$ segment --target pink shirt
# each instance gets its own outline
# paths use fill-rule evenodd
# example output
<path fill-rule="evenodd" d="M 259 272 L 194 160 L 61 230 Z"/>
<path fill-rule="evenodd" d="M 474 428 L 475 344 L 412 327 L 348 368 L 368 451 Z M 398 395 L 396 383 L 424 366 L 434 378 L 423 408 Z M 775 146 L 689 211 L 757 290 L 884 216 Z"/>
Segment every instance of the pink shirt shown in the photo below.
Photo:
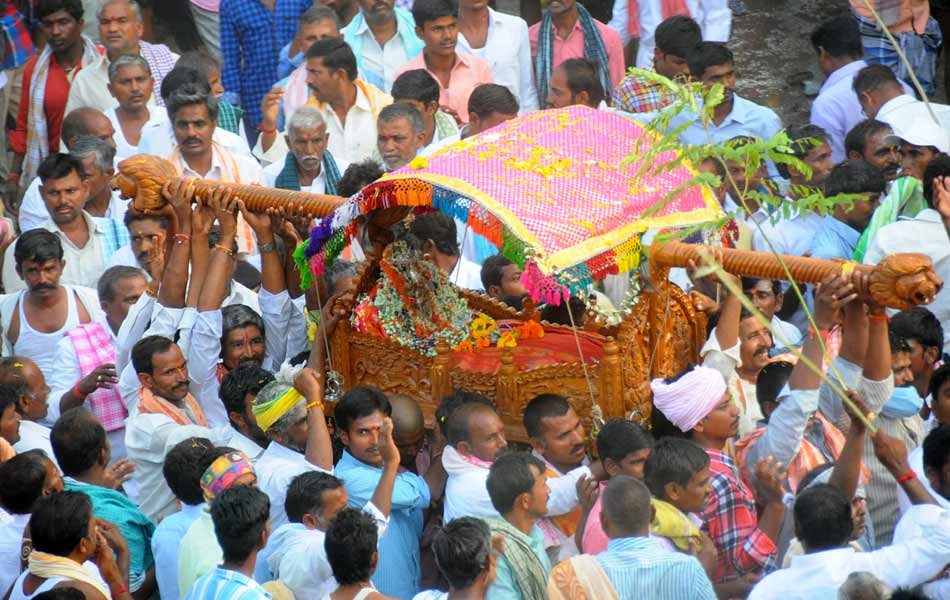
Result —
<path fill-rule="evenodd" d="M 593 555 L 606 551 L 609 539 L 603 529 L 600 518 L 602 493 L 606 483 L 602 483 L 600 487 L 601 494 L 599 494 L 593 507 L 588 517 L 582 539 L 583 548 L 579 549 L 582 553 Z"/>
<path fill-rule="evenodd" d="M 396 77 L 409 70 L 424 69 L 433 77 L 439 85 L 440 91 L 440 105 L 449 107 L 455 111 L 464 124 L 468 122 L 468 100 L 473 90 L 479 85 L 493 82 L 491 71 L 487 63 L 483 60 L 477 57 L 456 52 L 456 62 L 451 71 L 450 76 L 449 87 L 443 87 L 437 76 L 426 68 L 424 50 L 415 58 L 406 64 L 397 72 Z"/>
<path fill-rule="evenodd" d="M 616 86 L 624 76 L 624 54 L 620 35 L 613 29 L 593 18 L 594 23 L 600 34 L 608 56 L 608 64 L 612 85 Z M 584 58 L 584 40 L 582 27 L 578 18 L 566 40 L 559 37 L 555 26 L 554 31 L 554 36 L 552 52 L 553 62 L 551 72 L 563 61 L 574 58 Z M 538 39 L 540 26 L 540 22 L 528 28 L 533 62 L 537 60 Z M 608 96 L 612 90 L 605 90 Z"/>
<path fill-rule="evenodd" d="M 220 5 L 220 0 L 191 0 L 191 3 L 200 8 L 209 12 L 218 13 Z"/>

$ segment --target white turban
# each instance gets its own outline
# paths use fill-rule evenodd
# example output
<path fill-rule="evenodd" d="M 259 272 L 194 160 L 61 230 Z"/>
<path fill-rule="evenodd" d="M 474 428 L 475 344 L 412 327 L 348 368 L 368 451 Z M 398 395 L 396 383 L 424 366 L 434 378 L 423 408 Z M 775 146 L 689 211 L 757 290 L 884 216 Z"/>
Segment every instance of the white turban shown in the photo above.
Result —
<path fill-rule="evenodd" d="M 698 366 L 671 383 L 667 383 L 662 379 L 654 379 L 651 383 L 654 405 L 672 424 L 684 432 L 690 431 L 720 403 L 726 391 L 726 383 L 720 371 L 704 366 Z"/>

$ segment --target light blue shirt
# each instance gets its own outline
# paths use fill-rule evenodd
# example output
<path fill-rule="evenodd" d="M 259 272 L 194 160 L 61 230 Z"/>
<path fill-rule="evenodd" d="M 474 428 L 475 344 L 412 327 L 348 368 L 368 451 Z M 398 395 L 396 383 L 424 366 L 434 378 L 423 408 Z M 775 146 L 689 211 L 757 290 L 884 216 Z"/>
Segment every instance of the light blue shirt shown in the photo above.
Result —
<path fill-rule="evenodd" d="M 428 508 L 431 500 L 428 486 L 423 478 L 411 472 L 397 474 L 393 491 L 389 526 L 379 542 L 379 562 L 371 582 L 384 595 L 410 600 L 420 591 L 420 540 L 423 529 L 423 510 Z M 335 469 L 336 476 L 342 479 L 349 498 L 348 505 L 353 508 L 361 509 L 369 503 L 382 474 L 382 469 L 363 463 L 345 450 Z"/>
<path fill-rule="evenodd" d="M 835 258 L 851 260 L 861 233 L 829 214 L 824 216 L 821 224 L 813 240 L 811 248 L 812 257 L 817 258 L 830 259 Z"/>
<path fill-rule="evenodd" d="M 595 557 L 606 573 L 621 600 L 678 600 L 688 598 L 692 600 L 715 600 L 716 596 L 711 582 L 697 559 L 688 555 L 669 551 L 658 545 L 655 540 L 645 537 L 611 539 L 606 550 Z"/>
<path fill-rule="evenodd" d="M 299 52 L 293 57 L 289 56 L 290 49 L 292 44 L 288 44 L 280 50 L 277 74 L 278 80 L 284 80 L 298 67 L 303 63 L 304 57 L 304 52 Z"/>
<path fill-rule="evenodd" d="M 239 572 L 217 567 L 213 571 L 199 578 L 185 597 L 185 600 L 271 600 L 271 595 L 258 583 Z"/>
<path fill-rule="evenodd" d="M 521 588 L 515 577 L 510 564 L 505 556 L 501 555 L 498 559 L 496 569 L 496 579 L 487 591 L 486 600 L 534 600 L 523 596 Z M 529 544 L 531 548 L 541 561 L 546 574 L 550 574 L 551 568 L 550 561 L 544 546 L 544 534 L 536 524 L 529 533 Z"/>
<path fill-rule="evenodd" d="M 198 505 L 182 504 L 180 511 L 169 515 L 160 521 L 153 534 L 151 545 L 155 563 L 155 573 L 157 582 L 162 600 L 178 600 L 179 596 L 178 575 L 178 556 L 179 545 L 186 532 L 197 519 L 207 505 L 203 503 Z"/>

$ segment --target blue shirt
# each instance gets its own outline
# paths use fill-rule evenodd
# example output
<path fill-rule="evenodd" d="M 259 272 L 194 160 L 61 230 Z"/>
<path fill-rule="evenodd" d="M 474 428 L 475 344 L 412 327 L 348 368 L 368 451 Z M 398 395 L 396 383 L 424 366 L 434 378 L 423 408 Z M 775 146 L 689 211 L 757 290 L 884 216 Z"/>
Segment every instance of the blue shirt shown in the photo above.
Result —
<path fill-rule="evenodd" d="M 382 594 L 406 600 L 411 600 L 419 591 L 421 573 L 420 560 L 420 541 L 423 529 L 423 510 L 428 508 L 431 500 L 428 486 L 423 478 L 410 472 L 397 474 L 393 492 L 389 526 L 379 542 L 379 562 L 371 581 Z M 348 451 L 344 451 L 342 456 L 335 468 L 335 475 L 343 481 L 349 498 L 348 506 L 361 510 L 371 499 L 382 474 L 382 469 L 364 463 L 353 457 Z"/>
<path fill-rule="evenodd" d="M 487 600 L 534 600 L 524 595 L 507 558 L 502 554 L 497 560 L 495 580 L 489 588 L 485 596 Z M 549 575 L 552 567 L 545 546 L 544 534 L 538 526 L 534 525 L 528 535 L 530 547 L 541 561 L 546 574 Z"/>
<path fill-rule="evenodd" d="M 271 595 L 259 584 L 243 574 L 236 571 L 225 569 L 219 566 L 209 573 L 198 579 L 185 597 L 185 600 L 271 600 Z"/>
<path fill-rule="evenodd" d="M 300 52 L 291 58 L 289 55 L 291 44 L 287 44 L 280 50 L 277 74 L 278 80 L 284 80 L 289 77 L 292 72 L 303 63 L 304 57 L 304 53 Z"/>
<path fill-rule="evenodd" d="M 822 220 L 821 226 L 816 233 L 811 246 L 812 257 L 825 259 L 838 258 L 851 260 L 861 233 L 845 223 L 828 214 Z"/>
<path fill-rule="evenodd" d="M 222 60 L 222 83 L 226 91 L 225 99 L 232 102 L 239 97 L 239 103 L 245 111 L 245 122 L 248 127 L 254 128 L 262 122 L 261 102 L 264 96 L 278 79 L 277 71 L 280 49 L 292 41 L 301 15 L 312 6 L 312 0 L 276 0 L 274 11 L 270 11 L 259 0 L 221 0 L 220 11 L 220 33 Z"/>
<path fill-rule="evenodd" d="M 692 600 L 716 600 L 712 584 L 698 561 L 692 556 L 669 551 L 657 545 L 656 541 L 646 537 L 610 539 L 607 550 L 597 555 L 596 559 L 607 575 L 621 600 L 678 600 L 688 598 Z"/>
<path fill-rule="evenodd" d="M 162 600 L 178 600 L 179 596 L 178 575 L 178 555 L 179 545 L 186 532 L 201 514 L 205 504 L 193 505 L 182 504 L 181 510 L 162 519 L 154 531 L 151 543 L 151 547 L 155 562 L 155 574 Z"/>

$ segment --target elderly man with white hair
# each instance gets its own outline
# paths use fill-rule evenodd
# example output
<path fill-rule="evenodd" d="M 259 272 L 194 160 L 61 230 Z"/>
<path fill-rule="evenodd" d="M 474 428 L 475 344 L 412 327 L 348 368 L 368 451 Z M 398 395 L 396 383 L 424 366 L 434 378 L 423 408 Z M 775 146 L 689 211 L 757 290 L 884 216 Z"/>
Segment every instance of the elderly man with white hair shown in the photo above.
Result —
<path fill-rule="evenodd" d="M 329 136 L 323 116 L 316 107 L 304 106 L 293 113 L 287 124 L 285 138 L 287 145 L 290 150 L 284 158 L 268 165 L 262 172 L 262 184 L 268 187 L 321 194 L 337 195 L 336 187 L 347 164 L 339 161 L 327 150 Z"/>

